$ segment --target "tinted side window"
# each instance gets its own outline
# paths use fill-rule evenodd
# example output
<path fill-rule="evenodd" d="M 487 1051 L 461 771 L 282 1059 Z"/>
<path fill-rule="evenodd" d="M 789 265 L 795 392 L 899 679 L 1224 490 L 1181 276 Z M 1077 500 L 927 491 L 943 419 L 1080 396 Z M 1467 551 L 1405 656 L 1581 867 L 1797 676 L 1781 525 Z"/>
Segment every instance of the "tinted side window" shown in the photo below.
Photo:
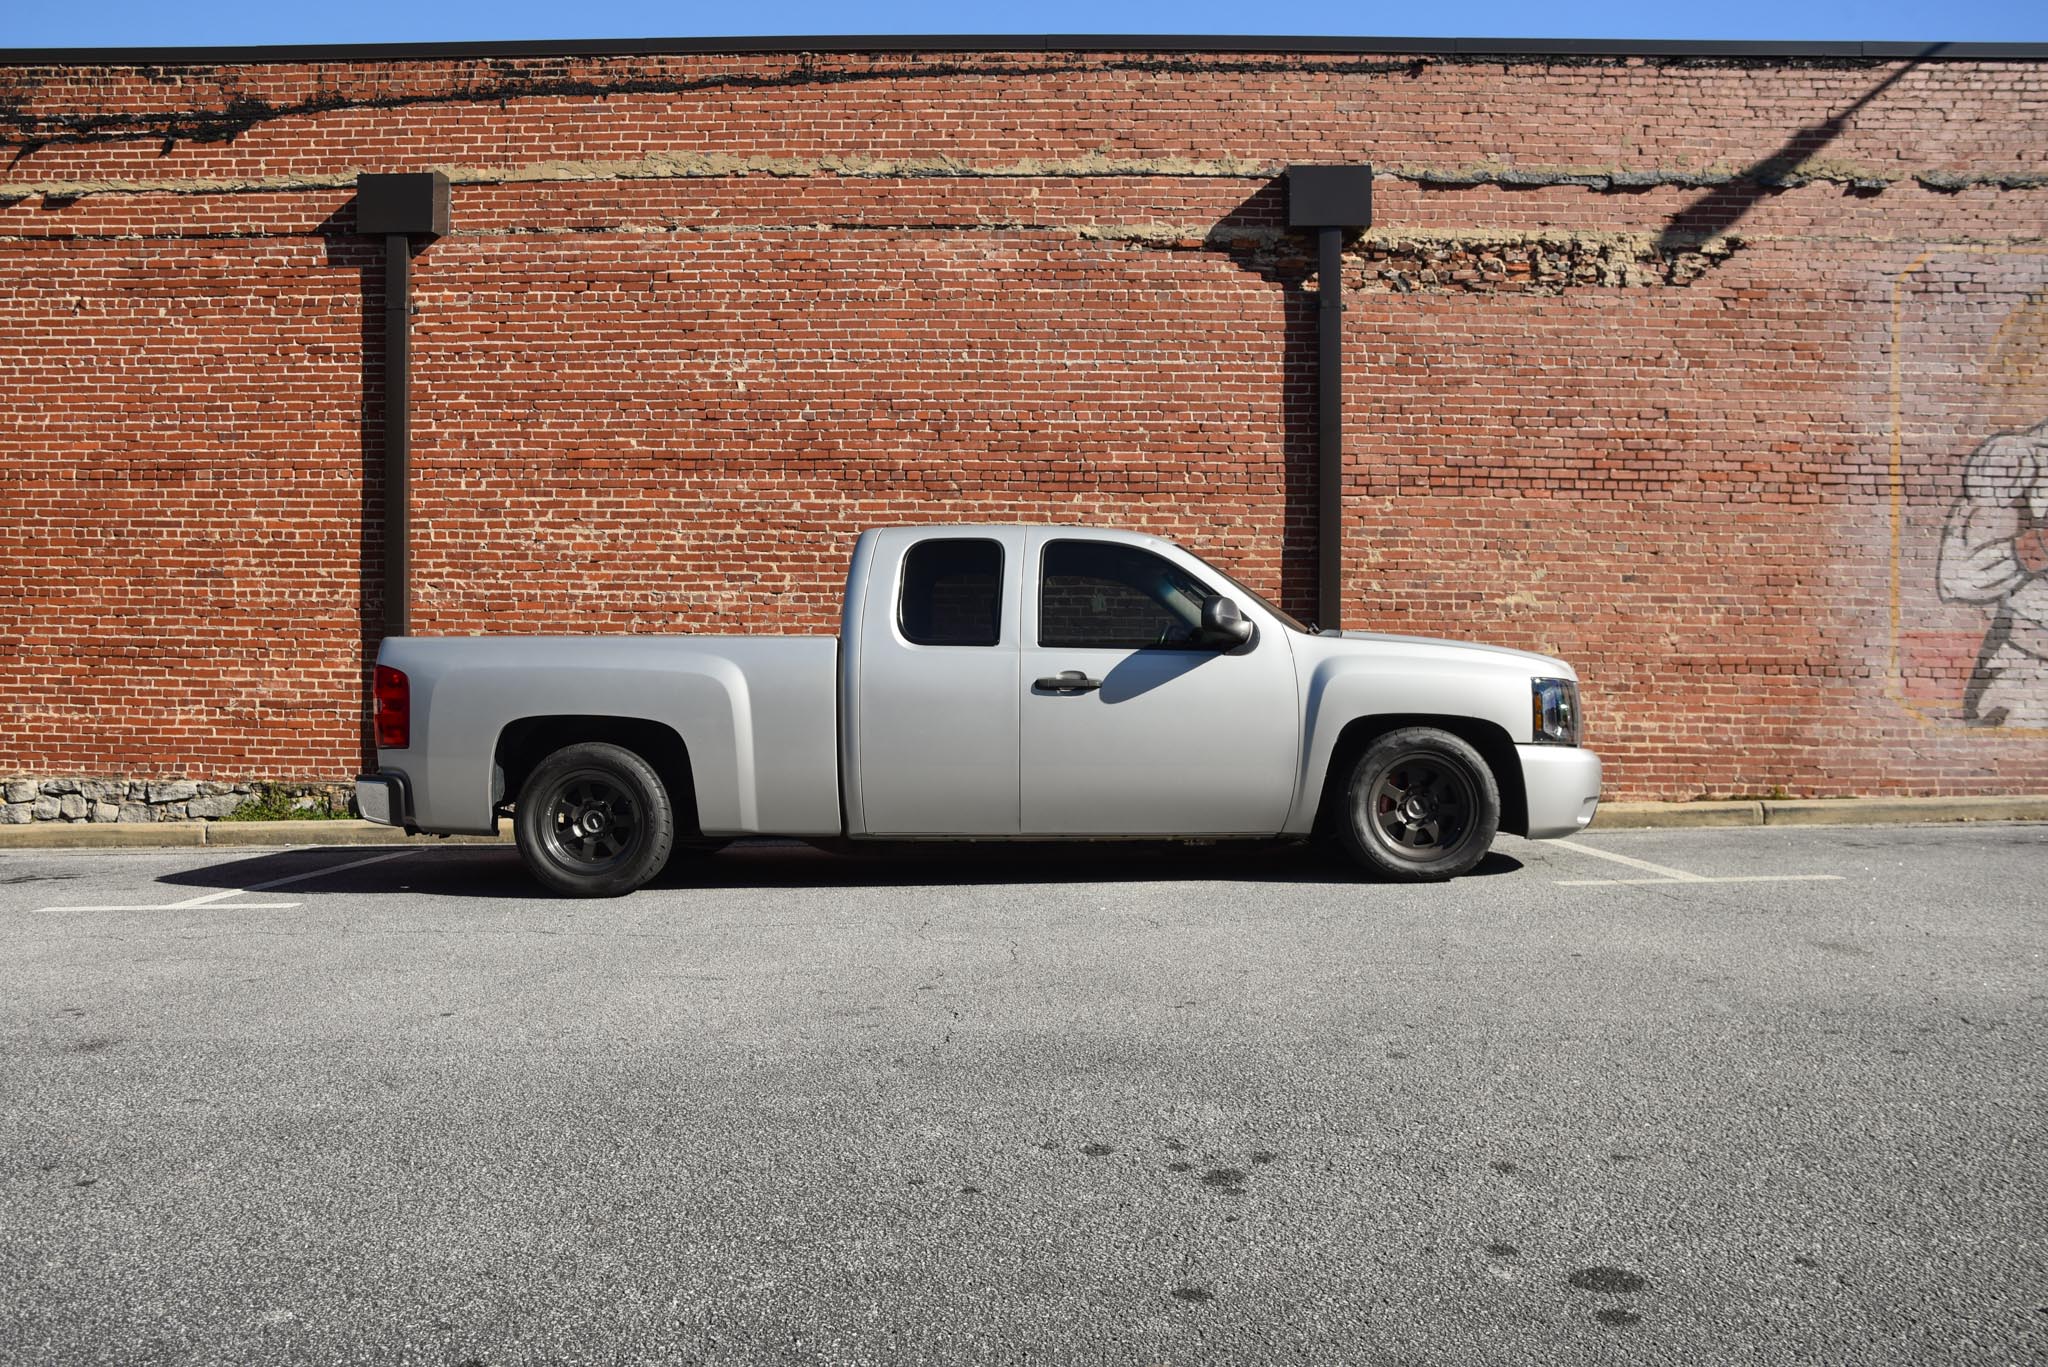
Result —
<path fill-rule="evenodd" d="M 1201 602 L 1212 590 L 1160 556 L 1133 547 L 1088 541 L 1053 541 L 1046 546 L 1043 559 L 1038 641 L 1042 647 L 1093 648 L 1198 648 Z"/>
<path fill-rule="evenodd" d="M 1002 549 L 994 540 L 928 540 L 914 545 L 905 558 L 899 606 L 899 624 L 906 639 L 918 644 L 949 646 L 993 646 L 998 643 L 1002 581 Z"/>

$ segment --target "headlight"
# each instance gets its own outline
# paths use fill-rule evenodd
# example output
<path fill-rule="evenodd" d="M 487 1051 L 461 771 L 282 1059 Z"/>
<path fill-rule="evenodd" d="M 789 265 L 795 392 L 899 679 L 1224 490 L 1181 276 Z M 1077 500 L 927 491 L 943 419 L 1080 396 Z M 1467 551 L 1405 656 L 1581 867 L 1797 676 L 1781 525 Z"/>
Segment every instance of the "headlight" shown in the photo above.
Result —
<path fill-rule="evenodd" d="M 1579 745 L 1581 736 L 1581 720 L 1577 685 L 1575 681 L 1555 678 L 1537 678 L 1532 680 L 1532 703 L 1533 739 L 1536 743 Z"/>

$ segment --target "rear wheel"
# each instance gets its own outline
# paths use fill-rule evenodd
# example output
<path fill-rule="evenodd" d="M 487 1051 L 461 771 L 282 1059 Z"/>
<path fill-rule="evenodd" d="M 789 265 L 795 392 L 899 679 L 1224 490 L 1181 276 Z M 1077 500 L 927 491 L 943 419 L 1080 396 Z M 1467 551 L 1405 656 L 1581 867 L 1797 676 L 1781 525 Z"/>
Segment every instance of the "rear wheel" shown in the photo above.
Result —
<path fill-rule="evenodd" d="M 666 788 L 653 768 L 636 753 L 610 743 L 580 743 L 556 751 L 537 765 L 519 791 L 514 829 L 519 849 L 530 872 L 551 890 L 571 897 L 621 896 L 643 885 L 664 868 L 674 843 L 674 816 Z"/>
<path fill-rule="evenodd" d="M 1376 738 L 1357 759 L 1344 792 L 1344 808 L 1339 828 L 1341 843 L 1355 861 L 1384 878 L 1408 882 L 1441 881 L 1470 871 L 1486 853 L 1499 826 L 1500 800 L 1496 781 L 1481 755 L 1462 738 L 1434 728 L 1409 726 Z"/>

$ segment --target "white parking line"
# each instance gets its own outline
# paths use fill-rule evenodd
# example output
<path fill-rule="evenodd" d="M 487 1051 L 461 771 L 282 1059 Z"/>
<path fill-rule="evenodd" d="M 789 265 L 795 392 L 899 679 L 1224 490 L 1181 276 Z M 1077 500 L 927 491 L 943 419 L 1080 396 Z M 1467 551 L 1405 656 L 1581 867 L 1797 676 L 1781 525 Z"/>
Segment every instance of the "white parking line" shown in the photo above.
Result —
<path fill-rule="evenodd" d="M 34 909 L 35 913 L 62 912 L 165 911 L 203 905 L 207 902 L 166 904 L 104 904 L 47 906 Z M 239 903 L 221 909 L 286 909 L 301 906 L 300 902 L 271 902 L 267 903 Z M 223 894 L 231 897 L 237 893 Z"/>
<path fill-rule="evenodd" d="M 1644 881 L 1704 881 L 1702 876 L 1602 849 L 1580 845 L 1564 840 L 1551 842 L 1551 848 L 1558 848 L 1605 859 L 1660 876 L 1657 879 Z"/>
<path fill-rule="evenodd" d="M 1645 878 L 1554 880 L 1555 885 L 1576 887 L 1597 886 L 1634 886 L 1677 883 L 1692 884 L 1715 884 L 1792 881 L 1844 881 L 1841 875 L 1816 874 L 1705 876 L 1565 840 L 1548 842 L 1548 847 L 1601 858 L 1657 875 Z"/>
<path fill-rule="evenodd" d="M 1820 874 L 1796 874 L 1792 875 L 1709 876 L 1692 876 L 1682 879 L 1661 878 L 1554 880 L 1555 885 L 1576 887 L 1589 886 L 1621 886 L 1658 885 L 1673 883 L 1710 884 L 1798 881 L 1842 881 L 1844 876 Z"/>
<path fill-rule="evenodd" d="M 248 888 L 213 894 L 174 904 L 178 907 L 199 905 L 243 893 L 259 892 L 409 856 L 417 852 L 412 848 L 364 858 L 307 872 L 256 884 Z"/>
<path fill-rule="evenodd" d="M 38 907 L 37 912 L 75 911 L 88 912 L 124 911 L 161 911 L 197 908 L 221 903 L 228 899 L 401 858 L 417 852 L 411 848 L 390 853 L 373 856 L 260 883 L 245 889 L 230 889 L 201 895 L 169 904 L 151 904 L 60 906 Z M 268 902 L 264 903 L 236 903 L 222 910 L 289 909 L 303 905 L 298 902 Z"/>

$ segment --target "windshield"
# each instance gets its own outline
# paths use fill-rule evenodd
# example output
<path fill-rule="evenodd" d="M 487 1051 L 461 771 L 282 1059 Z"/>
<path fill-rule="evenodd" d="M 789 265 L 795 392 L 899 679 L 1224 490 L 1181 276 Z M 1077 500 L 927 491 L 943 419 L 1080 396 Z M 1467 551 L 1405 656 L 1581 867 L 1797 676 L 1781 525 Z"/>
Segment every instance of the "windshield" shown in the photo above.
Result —
<path fill-rule="evenodd" d="M 1307 634 L 1309 629 L 1306 625 L 1274 604 L 1263 596 L 1219 569 L 1210 562 L 1180 543 L 1174 543 L 1176 547 L 1195 559 L 1237 593 L 1250 600 L 1275 617 L 1291 630 Z"/>

